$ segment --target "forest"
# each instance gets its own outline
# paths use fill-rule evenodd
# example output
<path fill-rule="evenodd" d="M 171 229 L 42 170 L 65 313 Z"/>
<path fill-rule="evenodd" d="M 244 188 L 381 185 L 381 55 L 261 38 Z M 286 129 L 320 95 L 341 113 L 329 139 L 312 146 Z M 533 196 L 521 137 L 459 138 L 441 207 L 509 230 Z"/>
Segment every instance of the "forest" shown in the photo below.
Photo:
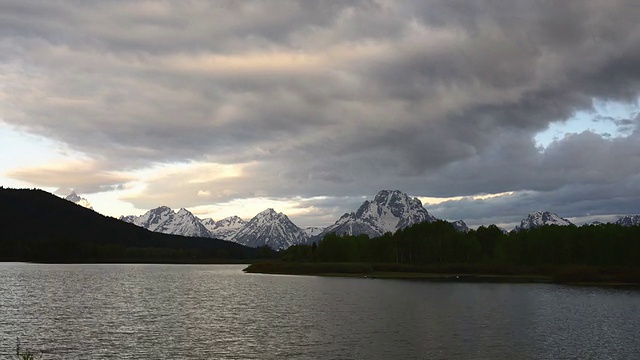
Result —
<path fill-rule="evenodd" d="M 628 227 L 612 224 L 578 226 L 548 226 L 517 232 L 505 233 L 495 225 L 483 226 L 465 233 L 458 231 L 445 220 L 411 226 L 392 234 L 370 239 L 366 235 L 352 236 L 327 235 L 318 244 L 292 246 L 280 255 L 282 262 L 342 264 L 367 264 L 375 271 L 513 274 L 537 274 L 588 280 L 611 279 L 619 281 L 640 281 L 640 227 Z"/>

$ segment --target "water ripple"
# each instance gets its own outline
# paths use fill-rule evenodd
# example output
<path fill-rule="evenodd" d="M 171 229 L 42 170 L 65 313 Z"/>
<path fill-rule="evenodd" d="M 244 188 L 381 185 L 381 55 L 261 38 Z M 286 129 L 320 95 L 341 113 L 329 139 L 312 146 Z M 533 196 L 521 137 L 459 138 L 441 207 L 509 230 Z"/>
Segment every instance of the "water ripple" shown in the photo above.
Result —
<path fill-rule="evenodd" d="M 40 352 L 43 359 L 443 359 L 635 359 L 640 352 L 637 326 L 640 322 L 640 296 L 639 292 L 549 285 L 519 284 L 453 284 L 332 278 L 243 274 L 239 265 L 60 265 L 0 264 L 0 358 L 9 358 L 14 350 L 16 335 L 28 346 Z"/>

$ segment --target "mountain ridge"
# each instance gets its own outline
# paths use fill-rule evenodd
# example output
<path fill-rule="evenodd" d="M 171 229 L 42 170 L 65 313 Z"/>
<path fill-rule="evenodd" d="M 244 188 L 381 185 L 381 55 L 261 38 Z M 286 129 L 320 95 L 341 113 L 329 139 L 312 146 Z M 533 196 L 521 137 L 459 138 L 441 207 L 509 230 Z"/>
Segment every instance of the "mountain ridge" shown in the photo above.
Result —
<path fill-rule="evenodd" d="M 286 214 L 276 212 L 273 208 L 269 208 L 259 213 L 253 218 L 231 239 L 239 244 L 252 247 L 268 246 L 276 250 L 285 249 L 292 245 L 307 243 L 308 238 L 307 234 L 290 220 Z"/>
<path fill-rule="evenodd" d="M 235 215 L 234 216 L 230 216 L 217 221 L 210 218 L 201 221 L 204 226 L 208 229 L 211 234 L 211 237 L 218 238 L 231 241 L 235 236 L 248 222 Z"/>
<path fill-rule="evenodd" d="M 524 230 L 538 228 L 542 226 L 556 225 L 559 226 L 569 226 L 574 224 L 567 219 L 561 217 L 555 213 L 547 211 L 536 211 L 529 214 L 525 219 L 521 220 L 521 224 L 517 226 L 512 230 L 518 232 Z"/>
<path fill-rule="evenodd" d="M 628 227 L 629 226 L 636 226 L 640 225 L 640 215 L 627 215 L 618 219 L 618 220 L 614 223 L 619 225 Z"/>
<path fill-rule="evenodd" d="M 256 250 L 223 240 L 186 237 L 153 232 L 74 204 L 69 201 L 43 190 L 29 189 L 9 189 L 0 187 L 0 227 L 3 235 L 0 239 L 0 261 L 77 262 L 204 262 L 228 259 L 245 259 L 252 258 L 257 254 Z M 33 226 L 33 218 L 39 219 L 38 226 Z"/>
<path fill-rule="evenodd" d="M 184 236 L 210 238 L 212 237 L 210 231 L 201 223 L 199 219 L 186 209 L 182 208 L 177 212 L 166 206 L 162 206 L 150 210 L 138 217 L 132 216 L 121 216 L 120 220 L 131 223 L 154 232 Z"/>
<path fill-rule="evenodd" d="M 255 221 L 251 229 L 244 229 L 251 221 L 246 221 L 236 216 L 231 216 L 218 221 L 211 219 L 197 219 L 208 232 L 208 236 L 204 231 L 199 234 L 256 247 L 267 245 L 277 249 L 283 249 L 294 244 L 319 242 L 326 234 L 335 233 L 342 235 L 358 235 L 365 234 L 371 237 L 380 236 L 387 232 L 394 233 L 398 230 L 425 221 L 434 221 L 438 219 L 426 210 L 419 199 L 411 197 L 399 190 L 382 190 L 371 200 L 365 200 L 356 211 L 345 213 L 333 224 L 325 228 L 317 227 L 300 228 L 287 217 L 278 225 L 278 213 L 271 209 L 266 209 L 260 213 L 271 213 L 269 222 L 261 221 L 259 227 Z M 531 213 L 516 226 L 512 231 L 519 231 L 549 225 L 555 225 L 562 226 L 573 225 L 569 220 L 549 211 L 536 211 Z M 618 223 L 624 226 L 640 225 L 640 216 L 627 216 L 626 223 L 621 223 L 624 218 L 619 218 Z M 458 231 L 465 232 L 471 231 L 463 220 L 449 221 Z M 134 222 L 131 216 L 122 216 L 123 221 Z M 501 229 L 507 234 L 507 230 Z"/>
<path fill-rule="evenodd" d="M 317 243 L 325 234 L 334 233 L 340 235 L 367 235 L 370 237 L 375 237 L 383 235 L 388 232 L 394 233 L 396 231 L 421 222 L 427 221 L 431 222 L 437 219 L 429 213 L 422 205 L 421 201 L 417 198 L 412 198 L 402 191 L 396 190 L 382 190 L 376 194 L 373 200 L 365 200 L 359 208 L 354 212 L 344 214 L 332 225 L 328 227 L 322 232 L 310 240 Z"/>

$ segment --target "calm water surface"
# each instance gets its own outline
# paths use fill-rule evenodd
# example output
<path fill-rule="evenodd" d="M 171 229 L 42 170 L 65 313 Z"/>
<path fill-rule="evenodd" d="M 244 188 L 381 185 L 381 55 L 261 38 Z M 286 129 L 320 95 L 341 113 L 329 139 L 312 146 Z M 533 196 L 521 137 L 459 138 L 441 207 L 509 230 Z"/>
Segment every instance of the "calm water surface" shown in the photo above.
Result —
<path fill-rule="evenodd" d="M 18 335 L 27 346 L 42 352 L 43 359 L 438 359 L 640 359 L 640 292 L 600 288 L 531 284 L 469 284 L 243 274 L 239 265 L 47 265 L 0 263 L 0 358 L 10 358 Z"/>

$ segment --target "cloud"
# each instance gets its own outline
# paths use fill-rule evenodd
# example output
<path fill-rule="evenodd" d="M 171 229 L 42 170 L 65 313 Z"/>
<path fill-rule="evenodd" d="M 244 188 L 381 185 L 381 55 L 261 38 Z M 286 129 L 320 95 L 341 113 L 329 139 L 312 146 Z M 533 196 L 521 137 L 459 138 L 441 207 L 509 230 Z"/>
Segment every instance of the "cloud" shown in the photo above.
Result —
<path fill-rule="evenodd" d="M 605 137 L 585 131 L 558 140 L 542 152 L 532 138 L 551 123 L 563 121 L 582 111 L 594 111 L 594 102 L 636 102 L 640 88 L 640 29 L 638 7 L 631 1 L 591 1 L 480 3 L 457 1 L 351 1 L 327 3 L 265 1 L 256 3 L 170 1 L 158 3 L 62 2 L 51 5 L 9 0 L 0 4 L 0 101 L 3 122 L 55 140 L 101 164 L 97 175 L 66 170 L 49 179 L 37 169 L 13 171 L 11 177 L 74 188 L 72 176 L 86 179 L 86 192 L 120 184 L 161 164 L 191 164 L 190 168 L 142 179 L 147 188 L 127 196 L 126 200 L 143 209 L 164 204 L 188 207 L 255 197 L 312 199 L 322 195 L 335 199 L 371 196 L 383 188 L 398 188 L 417 196 L 449 197 L 512 191 L 550 196 L 575 184 L 606 193 L 616 184 L 632 181 L 639 172 L 637 122 L 615 119 L 625 137 Z M 201 176 L 226 166 L 239 171 L 229 176 Z M 351 201 L 330 211 L 345 211 Z"/>
<path fill-rule="evenodd" d="M 60 188 L 67 192 L 70 188 L 80 193 L 93 193 L 112 190 L 118 190 L 122 189 L 123 185 L 135 179 L 129 175 L 110 171 L 101 170 L 97 164 L 89 161 L 66 161 L 68 162 L 32 167 L 25 167 L 16 169 L 9 172 L 7 176 L 20 180 L 42 187 Z"/>

